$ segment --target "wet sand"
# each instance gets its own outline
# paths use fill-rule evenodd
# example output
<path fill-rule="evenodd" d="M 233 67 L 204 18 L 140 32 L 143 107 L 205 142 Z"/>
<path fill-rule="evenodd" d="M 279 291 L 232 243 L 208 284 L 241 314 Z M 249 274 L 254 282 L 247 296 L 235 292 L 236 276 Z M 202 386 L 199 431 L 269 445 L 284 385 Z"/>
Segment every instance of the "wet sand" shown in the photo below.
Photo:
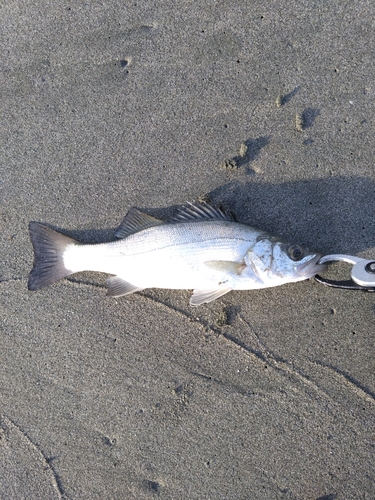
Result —
<path fill-rule="evenodd" d="M 326 288 L 312 280 L 260 291 L 234 292 L 198 309 L 189 307 L 189 291 L 148 290 L 118 299 L 105 298 L 105 275 L 84 272 L 38 292 L 27 291 L 27 278 L 34 259 L 27 229 L 29 220 L 44 222 L 81 241 L 108 241 L 131 205 L 166 218 L 180 205 L 203 197 L 230 210 L 240 220 L 326 253 L 375 256 L 375 176 L 373 167 L 375 82 L 373 17 L 375 9 L 369 2 L 209 2 L 118 2 L 74 4 L 63 2 L 4 3 L 2 13 L 0 226 L 1 237 L 0 498 L 34 499 L 375 499 L 375 433 L 374 295 Z"/>

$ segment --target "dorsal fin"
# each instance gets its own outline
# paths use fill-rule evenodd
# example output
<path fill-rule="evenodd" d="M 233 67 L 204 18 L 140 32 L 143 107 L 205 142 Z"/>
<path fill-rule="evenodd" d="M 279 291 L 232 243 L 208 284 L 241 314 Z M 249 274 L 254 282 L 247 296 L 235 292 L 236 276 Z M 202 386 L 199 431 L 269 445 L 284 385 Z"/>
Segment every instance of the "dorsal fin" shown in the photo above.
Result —
<path fill-rule="evenodd" d="M 215 208 L 208 204 L 204 202 L 197 202 L 193 203 L 187 203 L 187 205 L 179 209 L 177 213 L 171 220 L 171 222 L 184 222 L 202 220 L 221 220 L 232 221 L 232 219 L 219 208 Z"/>
<path fill-rule="evenodd" d="M 115 233 L 115 237 L 120 238 L 124 238 L 132 234 L 134 234 L 145 229 L 162 224 L 164 224 L 164 222 L 149 215 L 133 207 L 128 212 L 125 216 L 121 224 Z"/>

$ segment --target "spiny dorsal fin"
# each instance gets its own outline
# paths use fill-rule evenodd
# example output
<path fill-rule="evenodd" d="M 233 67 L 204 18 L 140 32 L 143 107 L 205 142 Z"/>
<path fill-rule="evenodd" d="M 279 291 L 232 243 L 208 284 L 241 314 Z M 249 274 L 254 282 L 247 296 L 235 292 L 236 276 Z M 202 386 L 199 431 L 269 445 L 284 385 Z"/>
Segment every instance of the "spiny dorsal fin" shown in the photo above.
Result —
<path fill-rule="evenodd" d="M 193 203 L 187 203 L 187 205 L 179 209 L 177 213 L 171 220 L 171 222 L 184 222 L 202 220 L 221 220 L 232 221 L 232 219 L 219 208 L 215 208 L 208 204 L 204 202 L 197 202 Z"/>
<path fill-rule="evenodd" d="M 122 239 L 130 235 L 151 227 L 159 225 L 164 223 L 164 222 L 149 215 L 133 207 L 128 212 L 124 218 L 121 224 L 115 233 L 115 237 Z"/>

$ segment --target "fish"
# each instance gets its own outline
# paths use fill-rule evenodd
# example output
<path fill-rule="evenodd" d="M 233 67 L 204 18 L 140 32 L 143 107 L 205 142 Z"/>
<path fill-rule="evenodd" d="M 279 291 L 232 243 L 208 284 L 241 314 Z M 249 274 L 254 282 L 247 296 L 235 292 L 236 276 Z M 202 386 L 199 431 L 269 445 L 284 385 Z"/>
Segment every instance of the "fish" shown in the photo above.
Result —
<path fill-rule="evenodd" d="M 251 290 L 277 286 L 307 279 L 323 271 L 326 267 L 318 263 L 322 255 L 296 244 L 290 244 L 279 238 L 245 224 L 237 222 L 223 210 L 204 202 L 196 202 L 185 205 L 169 220 L 163 221 L 147 214 L 136 208 L 130 209 L 115 233 L 116 241 L 94 244 L 85 244 L 62 234 L 39 222 L 29 222 L 30 236 L 34 251 L 34 264 L 29 276 L 28 285 L 29 290 L 38 290 L 75 273 L 85 271 L 95 271 L 114 275 L 107 279 L 107 296 L 119 297 L 149 288 L 178 289 L 192 289 L 193 293 L 190 299 L 190 305 L 195 306 L 210 302 L 234 290 Z"/>

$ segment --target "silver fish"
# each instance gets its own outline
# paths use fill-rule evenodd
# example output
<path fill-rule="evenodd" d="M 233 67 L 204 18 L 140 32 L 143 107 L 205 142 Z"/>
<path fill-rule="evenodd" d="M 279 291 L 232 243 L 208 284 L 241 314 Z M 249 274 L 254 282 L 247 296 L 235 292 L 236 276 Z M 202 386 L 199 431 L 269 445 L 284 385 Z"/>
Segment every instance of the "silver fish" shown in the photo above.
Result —
<path fill-rule="evenodd" d="M 324 270 L 325 266 L 318 264 L 321 255 L 310 251 L 296 244 L 289 244 L 247 225 L 235 222 L 221 210 L 204 203 L 196 203 L 185 206 L 168 222 L 161 221 L 135 208 L 130 209 L 114 235 L 120 240 L 101 244 L 83 244 L 36 222 L 31 222 L 29 227 L 35 255 L 34 266 L 29 277 L 29 290 L 37 290 L 74 273 L 84 271 L 97 271 L 116 275 L 107 279 L 108 290 L 107 295 L 117 297 L 148 288 L 194 289 L 189 303 L 194 306 L 210 302 L 232 290 L 244 290 L 266 288 L 307 279 Z"/>

